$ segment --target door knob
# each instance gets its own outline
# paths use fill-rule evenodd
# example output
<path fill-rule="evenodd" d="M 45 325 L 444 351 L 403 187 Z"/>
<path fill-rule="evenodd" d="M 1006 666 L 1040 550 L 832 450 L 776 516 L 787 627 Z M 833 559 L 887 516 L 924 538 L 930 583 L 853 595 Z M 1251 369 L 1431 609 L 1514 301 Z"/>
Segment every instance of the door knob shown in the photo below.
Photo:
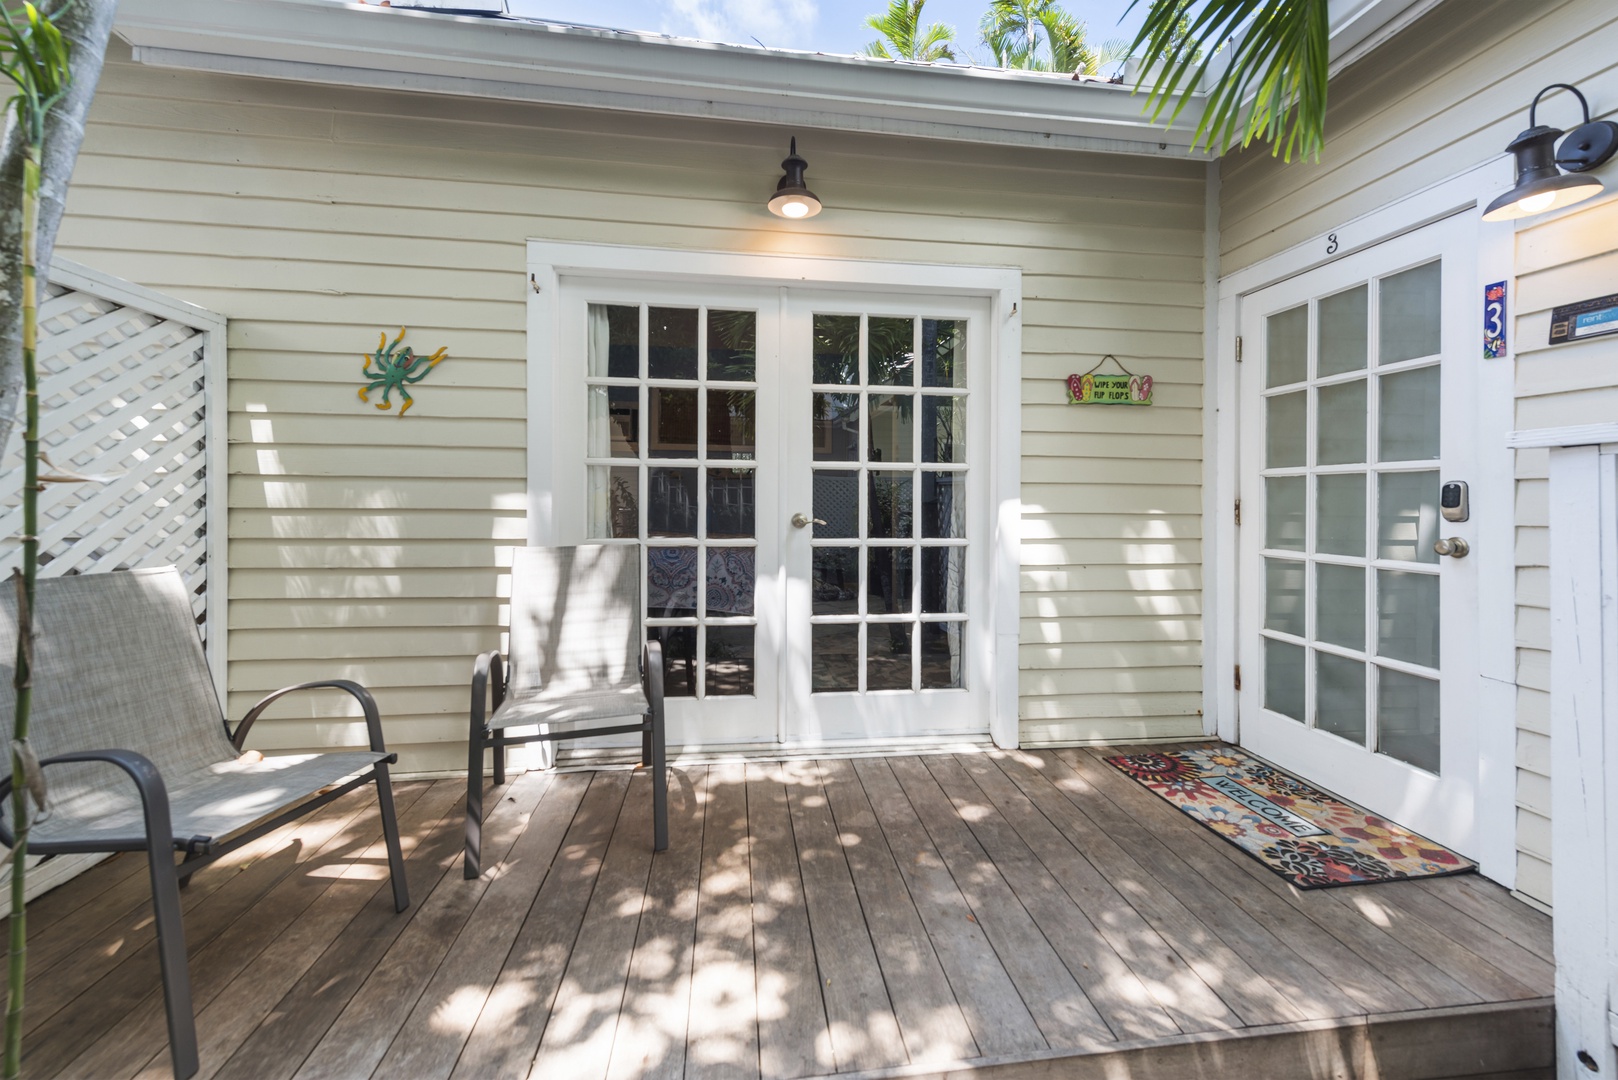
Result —
<path fill-rule="evenodd" d="M 805 528 L 811 524 L 820 525 L 828 524 L 825 520 L 817 518 L 811 518 L 800 512 L 794 514 L 790 520 L 792 525 L 796 528 L 801 529 Z"/>
<path fill-rule="evenodd" d="M 1447 539 L 1441 539 L 1434 543 L 1433 549 L 1439 556 L 1449 556 L 1459 559 L 1468 555 L 1470 548 L 1467 541 L 1458 537 L 1452 537 Z"/>

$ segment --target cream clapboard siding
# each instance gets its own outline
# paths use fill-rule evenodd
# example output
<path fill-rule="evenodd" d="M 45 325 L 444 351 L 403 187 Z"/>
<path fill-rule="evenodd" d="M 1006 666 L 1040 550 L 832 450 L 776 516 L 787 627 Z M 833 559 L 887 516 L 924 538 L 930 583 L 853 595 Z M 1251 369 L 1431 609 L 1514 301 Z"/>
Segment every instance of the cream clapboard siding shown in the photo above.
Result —
<path fill-rule="evenodd" d="M 140 68 L 115 44 L 96 102 L 59 242 L 65 255 L 218 310 L 230 318 L 230 710 L 238 715 L 260 691 L 321 674 L 350 676 L 374 687 L 406 769 L 461 768 L 470 658 L 499 644 L 511 548 L 524 542 L 526 238 L 1023 267 L 1025 275 L 1021 709 L 1029 741 L 1200 734 L 1200 448 L 1203 184 L 1201 167 L 1183 161 L 975 147 L 799 130 L 826 214 L 788 227 L 763 210 L 789 132 L 763 127 L 283 83 Z M 417 346 L 450 348 L 405 420 L 356 401 L 361 354 L 401 324 Z M 1068 408 L 1061 380 L 1111 351 L 1159 380 L 1152 409 Z M 287 704 L 261 728 L 264 745 L 287 749 L 359 742 L 361 729 L 348 703 L 335 697 Z"/>
<path fill-rule="evenodd" d="M 1450 0 L 1331 82 L 1326 148 L 1318 164 L 1286 166 L 1259 152 L 1233 154 L 1221 166 L 1221 273 L 1231 273 L 1497 156 L 1527 124 L 1527 107 L 1536 92 L 1552 82 L 1572 82 L 1586 94 L 1598 116 L 1618 114 L 1618 8 L 1608 0 Z M 1611 251 L 1615 217 L 1610 205 L 1539 227 L 1529 220 L 1518 235 L 1516 304 L 1518 427 L 1532 427 L 1610 419 L 1618 413 L 1618 370 L 1589 361 L 1597 346 L 1544 349 L 1548 308 L 1554 301 L 1618 291 Z M 1550 903 L 1549 656 L 1545 450 L 1517 454 L 1518 844 L 1517 889 L 1536 900 Z M 1576 102 L 1564 95 L 1547 103 L 1541 121 L 1564 126 L 1577 122 Z"/>

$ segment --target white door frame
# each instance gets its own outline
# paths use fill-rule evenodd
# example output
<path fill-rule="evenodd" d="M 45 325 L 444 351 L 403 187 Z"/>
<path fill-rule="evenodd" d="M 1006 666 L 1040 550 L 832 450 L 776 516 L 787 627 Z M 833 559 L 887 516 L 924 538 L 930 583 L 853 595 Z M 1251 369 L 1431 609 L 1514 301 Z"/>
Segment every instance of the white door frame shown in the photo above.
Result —
<path fill-rule="evenodd" d="M 1305 242 L 1220 278 L 1208 291 L 1207 303 L 1217 307 L 1215 338 L 1206 343 L 1204 389 L 1204 725 L 1206 733 L 1234 742 L 1239 738 L 1238 697 L 1233 680 L 1238 658 L 1238 539 L 1235 510 L 1240 494 L 1237 342 L 1243 296 L 1448 217 L 1471 213 L 1512 182 L 1511 163 L 1502 157 L 1339 225 Z M 1478 733 L 1477 856 L 1483 874 L 1512 888 L 1516 869 L 1515 660 L 1515 590 L 1484 588 L 1479 595 L 1479 676 L 1476 692 L 1479 716 L 1488 720 Z M 1515 456 L 1505 443 L 1514 422 L 1513 354 L 1477 366 L 1477 470 L 1471 500 L 1478 529 L 1478 577 L 1482 582 L 1515 580 Z M 1481 327 L 1483 284 L 1513 279 L 1513 223 L 1485 223 L 1478 219 L 1474 326 Z M 1209 198 L 1218 199 L 1217 176 L 1210 174 Z"/>
<path fill-rule="evenodd" d="M 555 544 L 559 535 L 553 498 L 561 454 L 557 426 L 544 422 L 558 400 L 561 282 L 563 278 L 602 278 L 760 287 L 872 288 L 885 292 L 984 297 L 990 302 L 990 409 L 988 471 L 992 523 L 989 532 L 992 610 L 989 614 L 990 732 L 996 745 L 1012 749 L 1018 742 L 1018 655 L 1021 516 L 1020 487 L 1021 423 L 1021 269 L 1010 267 L 972 267 L 556 242 L 530 239 L 527 252 L 528 330 L 528 543 Z"/>

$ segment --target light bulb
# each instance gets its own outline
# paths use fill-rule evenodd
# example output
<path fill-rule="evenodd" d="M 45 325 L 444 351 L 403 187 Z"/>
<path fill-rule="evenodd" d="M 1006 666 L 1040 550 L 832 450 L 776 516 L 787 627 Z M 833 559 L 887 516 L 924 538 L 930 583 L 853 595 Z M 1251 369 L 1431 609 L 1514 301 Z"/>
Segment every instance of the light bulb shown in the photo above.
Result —
<path fill-rule="evenodd" d="M 781 215 L 788 218 L 802 218 L 808 215 L 808 208 L 802 201 L 792 200 L 784 203 L 781 207 Z"/>
<path fill-rule="evenodd" d="M 1518 202 L 1518 206 L 1525 215 L 1536 214 L 1551 207 L 1556 200 L 1557 192 L 1550 191 L 1523 198 Z"/>

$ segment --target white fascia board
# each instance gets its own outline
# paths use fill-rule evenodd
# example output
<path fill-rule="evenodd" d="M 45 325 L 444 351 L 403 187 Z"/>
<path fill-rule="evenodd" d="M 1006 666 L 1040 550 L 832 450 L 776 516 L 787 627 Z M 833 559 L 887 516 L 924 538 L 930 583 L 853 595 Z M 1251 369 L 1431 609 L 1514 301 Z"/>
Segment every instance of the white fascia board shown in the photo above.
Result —
<path fill-rule="evenodd" d="M 726 45 L 609 30 L 437 14 L 321 0 L 122 0 L 115 29 L 133 48 L 135 61 L 160 66 L 353 86 L 494 98 L 838 130 L 853 130 L 981 143 L 1184 156 L 1205 102 L 1195 94 L 1167 131 L 1143 113 L 1145 98 L 1125 86 L 998 69 L 916 64 Z"/>
<path fill-rule="evenodd" d="M 1333 77 L 1437 6 L 1443 0 L 1328 0 L 1327 13 L 1329 32 L 1328 59 L 1328 77 Z M 1202 90 L 1208 89 L 1229 65 L 1233 49 L 1228 43 L 1210 61 L 1201 83 Z M 1232 42 L 1242 40 L 1246 30 L 1232 38 Z"/>

